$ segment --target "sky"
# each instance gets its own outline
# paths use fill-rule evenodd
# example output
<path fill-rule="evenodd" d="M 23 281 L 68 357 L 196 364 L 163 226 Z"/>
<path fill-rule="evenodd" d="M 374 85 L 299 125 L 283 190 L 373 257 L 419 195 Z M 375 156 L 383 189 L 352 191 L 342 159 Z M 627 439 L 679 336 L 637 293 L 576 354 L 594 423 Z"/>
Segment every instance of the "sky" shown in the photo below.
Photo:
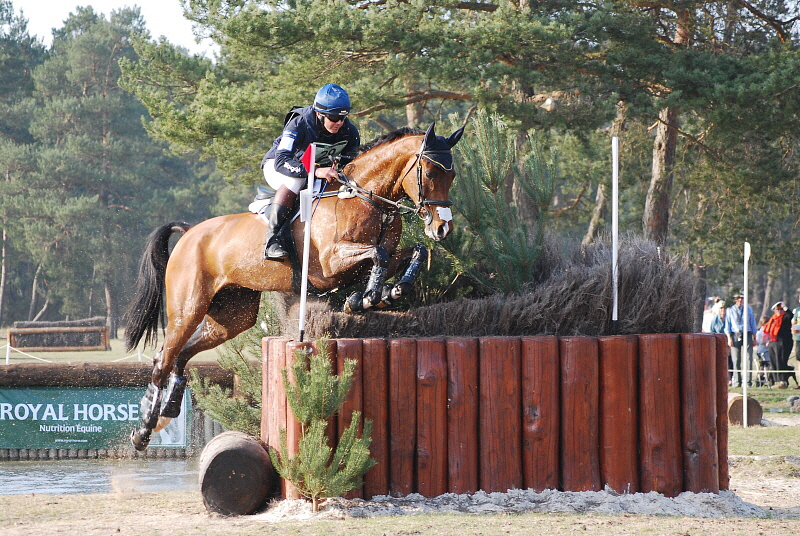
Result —
<path fill-rule="evenodd" d="M 137 5 L 154 40 L 163 35 L 172 44 L 183 46 L 193 54 L 204 54 L 212 60 L 217 49 L 209 39 L 197 44 L 192 31 L 192 23 L 184 18 L 179 0 L 11 0 L 16 14 L 22 9 L 24 18 L 28 20 L 29 34 L 38 36 L 49 48 L 52 40 L 52 28 L 62 28 L 64 19 L 79 6 L 91 6 L 95 12 L 105 14 L 106 20 L 112 10 Z"/>

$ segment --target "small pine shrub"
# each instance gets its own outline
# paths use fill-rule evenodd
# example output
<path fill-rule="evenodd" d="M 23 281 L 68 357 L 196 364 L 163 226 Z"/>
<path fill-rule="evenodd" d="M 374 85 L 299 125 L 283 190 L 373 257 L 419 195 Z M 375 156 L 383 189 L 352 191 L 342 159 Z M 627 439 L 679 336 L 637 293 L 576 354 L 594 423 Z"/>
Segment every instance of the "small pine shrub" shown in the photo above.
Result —
<path fill-rule="evenodd" d="M 361 419 L 360 412 L 352 412 L 350 425 L 342 433 L 335 451 L 330 447 L 325 433 L 328 418 L 332 417 L 341 407 L 349 393 L 356 364 L 354 360 L 346 360 L 344 369 L 338 376 L 333 374 L 326 341 L 322 340 L 317 343 L 318 353 L 310 356 L 302 349 L 298 349 L 292 369 L 294 382 L 290 382 L 287 369 L 282 370 L 283 381 L 289 403 L 296 419 L 301 423 L 301 436 L 296 455 L 290 458 L 286 455 L 288 448 L 285 428 L 280 430 L 280 452 L 270 451 L 271 460 L 281 476 L 293 484 L 300 494 L 312 501 L 313 512 L 318 511 L 320 498 L 339 496 L 362 485 L 364 474 L 377 463 L 370 455 L 371 433 L 371 420 L 365 420 L 361 437 L 357 437 L 358 425 Z"/>

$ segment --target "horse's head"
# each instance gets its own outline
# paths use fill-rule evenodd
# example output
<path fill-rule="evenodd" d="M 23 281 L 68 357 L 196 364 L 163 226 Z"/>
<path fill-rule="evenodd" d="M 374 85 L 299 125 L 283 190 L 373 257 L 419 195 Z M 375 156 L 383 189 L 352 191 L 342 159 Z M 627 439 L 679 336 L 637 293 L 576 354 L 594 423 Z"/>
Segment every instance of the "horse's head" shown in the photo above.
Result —
<path fill-rule="evenodd" d="M 432 123 L 426 132 L 416 162 L 416 173 L 408 175 L 404 184 L 404 189 L 418 209 L 418 214 L 425 223 L 425 233 L 429 238 L 438 241 L 446 237 L 452 229 L 452 214 L 450 208 L 449 191 L 455 176 L 453 162 L 452 149 L 462 136 L 464 127 L 459 128 L 447 138 L 436 135 L 434 131 L 435 123 Z"/>

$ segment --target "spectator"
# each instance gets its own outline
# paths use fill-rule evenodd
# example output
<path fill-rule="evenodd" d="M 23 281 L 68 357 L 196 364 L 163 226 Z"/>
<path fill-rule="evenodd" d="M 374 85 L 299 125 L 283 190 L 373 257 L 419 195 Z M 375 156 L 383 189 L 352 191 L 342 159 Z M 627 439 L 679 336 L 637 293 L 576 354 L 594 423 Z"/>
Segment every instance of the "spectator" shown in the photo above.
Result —
<path fill-rule="evenodd" d="M 727 309 L 724 331 L 728 339 L 728 344 L 731 349 L 731 356 L 733 367 L 733 375 L 731 381 L 731 386 L 738 387 L 742 385 L 742 367 L 743 363 L 742 356 L 743 347 L 746 348 L 748 363 L 752 363 L 753 347 L 755 343 L 756 326 L 752 308 L 748 305 L 746 312 L 743 306 L 743 294 L 735 294 L 734 299 L 734 305 Z M 745 318 L 746 318 L 747 335 L 748 339 L 746 345 L 744 340 Z M 749 376 L 744 381 L 750 382 Z"/>
<path fill-rule="evenodd" d="M 794 368 L 794 376 L 796 384 L 795 389 L 800 388 L 800 384 L 798 384 L 798 380 L 800 380 L 800 360 L 797 359 L 797 355 L 800 347 L 800 306 L 793 308 L 792 315 L 792 322 L 791 326 L 793 337 L 792 349 L 787 361 L 787 365 Z"/>
<path fill-rule="evenodd" d="M 787 388 L 789 378 L 794 376 L 793 372 L 788 372 L 788 366 L 787 362 L 792 338 L 791 331 L 791 317 L 787 312 L 782 302 L 777 302 L 772 306 L 773 314 L 764 326 L 764 332 L 768 339 L 767 346 L 769 350 L 771 361 L 776 371 L 777 383 L 777 387 L 783 389 Z"/>
<path fill-rule="evenodd" d="M 706 333 L 712 333 L 711 325 L 716 315 L 714 308 L 716 304 L 716 299 L 713 297 L 709 297 L 706 301 L 703 313 L 701 332 Z"/>
<path fill-rule="evenodd" d="M 716 302 L 712 308 L 712 319 L 709 326 L 709 332 L 723 334 L 724 332 L 726 314 L 727 310 L 724 306 L 724 302 L 720 300 L 721 301 Z"/>
<path fill-rule="evenodd" d="M 769 351 L 767 346 L 768 338 L 764 331 L 764 326 L 770 318 L 766 316 L 762 316 L 758 325 L 758 330 L 756 334 L 756 340 L 757 346 L 755 351 L 760 369 L 760 373 L 757 379 L 757 383 L 762 386 L 767 385 L 771 386 L 774 382 L 772 376 L 768 371 L 772 369 Z"/>

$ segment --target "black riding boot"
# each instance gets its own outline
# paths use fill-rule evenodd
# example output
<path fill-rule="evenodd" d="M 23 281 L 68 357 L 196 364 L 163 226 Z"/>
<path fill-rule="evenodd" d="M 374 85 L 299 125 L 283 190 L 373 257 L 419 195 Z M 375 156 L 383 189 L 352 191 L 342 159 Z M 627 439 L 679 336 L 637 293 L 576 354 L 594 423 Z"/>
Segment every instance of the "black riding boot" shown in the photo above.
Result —
<path fill-rule="evenodd" d="M 269 207 L 268 220 L 268 231 L 266 236 L 264 256 L 265 259 L 274 260 L 279 262 L 283 262 L 283 257 L 287 257 L 288 253 L 280 243 L 279 237 L 279 233 L 287 218 L 291 210 L 290 208 L 273 202 Z"/>

